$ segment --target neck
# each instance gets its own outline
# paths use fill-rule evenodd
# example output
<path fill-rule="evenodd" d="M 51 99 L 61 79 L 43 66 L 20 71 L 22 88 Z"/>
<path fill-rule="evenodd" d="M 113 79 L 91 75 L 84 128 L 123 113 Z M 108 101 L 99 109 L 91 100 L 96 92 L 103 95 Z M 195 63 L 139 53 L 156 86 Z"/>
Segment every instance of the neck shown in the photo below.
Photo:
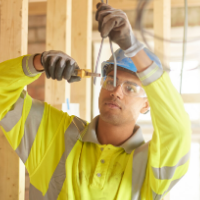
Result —
<path fill-rule="evenodd" d="M 119 146 L 132 136 L 135 125 L 135 122 L 132 122 L 120 125 L 114 125 L 106 122 L 101 119 L 101 116 L 99 116 L 99 118 L 97 126 L 97 135 L 98 139 L 101 144 L 111 144 L 115 146 Z"/>

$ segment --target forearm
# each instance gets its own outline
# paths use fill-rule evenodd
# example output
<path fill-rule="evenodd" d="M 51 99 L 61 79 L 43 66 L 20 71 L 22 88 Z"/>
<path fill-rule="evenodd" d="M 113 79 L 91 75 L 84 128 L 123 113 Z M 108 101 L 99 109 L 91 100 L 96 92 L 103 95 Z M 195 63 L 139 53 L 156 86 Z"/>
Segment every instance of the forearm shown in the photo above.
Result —
<path fill-rule="evenodd" d="M 41 63 L 41 54 L 39 54 L 35 56 L 33 62 L 33 64 L 36 70 L 39 71 L 43 71 L 44 69 L 44 68 Z"/>
<path fill-rule="evenodd" d="M 27 56 L 21 57 L 14 59 L 9 60 L 2 63 L 0 63 L 0 72 L 1 70 L 0 77 L 0 121 L 15 103 L 19 97 L 24 87 L 34 81 L 38 78 L 39 78 L 40 74 L 41 73 L 37 72 L 33 66 L 33 56 L 29 55 Z"/>
<path fill-rule="evenodd" d="M 137 69 L 138 74 L 139 73 L 142 72 L 152 65 L 153 61 L 148 57 L 144 50 L 139 51 L 134 57 L 131 57 L 131 58 Z"/>

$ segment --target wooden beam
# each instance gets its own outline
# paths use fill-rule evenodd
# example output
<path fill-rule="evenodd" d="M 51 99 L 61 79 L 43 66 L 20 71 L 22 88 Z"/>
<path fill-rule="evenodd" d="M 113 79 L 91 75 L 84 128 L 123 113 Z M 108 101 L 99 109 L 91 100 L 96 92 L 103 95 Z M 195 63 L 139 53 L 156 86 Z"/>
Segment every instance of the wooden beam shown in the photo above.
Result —
<path fill-rule="evenodd" d="M 46 0 L 30 0 L 29 7 L 29 15 L 45 15 L 46 13 Z M 124 10 L 132 10 L 136 9 L 138 2 L 139 1 L 133 0 L 109 0 L 109 5 L 110 5 L 116 8 Z M 184 1 L 182 0 L 171 0 L 171 7 L 174 8 L 184 7 Z M 198 0 L 189 0 L 188 3 L 188 7 L 196 7 L 200 6 L 200 1 Z M 96 4 L 100 2 L 100 0 L 93 0 L 93 4 L 92 9 L 94 13 L 96 10 Z M 147 9 L 153 9 L 153 1 L 148 5 Z"/>
<path fill-rule="evenodd" d="M 108 1 L 109 5 L 110 5 L 115 8 L 125 10 L 133 10 L 137 8 L 138 2 L 137 0 L 110 0 Z M 182 0 L 171 0 L 171 6 L 173 8 L 180 7 L 184 7 L 184 1 Z M 200 1 L 198 0 L 189 0 L 188 3 L 188 7 L 193 7 L 200 6 Z M 100 0 L 93 0 L 93 11 L 96 11 L 96 4 L 100 2 Z M 154 7 L 153 2 L 154 4 L 154 0 L 153 0 L 148 4 L 147 9 L 153 9 Z M 169 1 L 170 3 L 170 0 L 168 0 Z"/>
<path fill-rule="evenodd" d="M 47 20 L 46 43 L 46 50 L 59 50 L 64 52 L 70 55 L 71 53 L 71 0 L 48 0 L 47 9 Z M 55 105 L 65 103 L 68 97 L 70 101 L 70 84 L 68 84 L 66 80 L 58 81 L 50 79 L 46 79 L 45 82 L 45 101 L 52 105 Z"/>
<path fill-rule="evenodd" d="M 30 2 L 29 5 L 29 15 L 46 15 L 47 13 L 47 2 Z"/>
<path fill-rule="evenodd" d="M 182 0 L 171 0 L 171 7 L 184 7 L 184 1 Z M 200 1 L 198 0 L 188 0 L 188 7 L 196 7 L 200 6 Z"/>
<path fill-rule="evenodd" d="M 154 0 L 154 34 L 159 37 L 167 39 L 170 39 L 171 25 L 171 4 L 169 0 Z M 161 40 L 155 38 L 154 41 L 154 50 L 155 54 L 159 57 L 163 66 L 163 68 L 169 68 L 169 60 L 166 59 L 170 52 L 170 44 Z"/>
<path fill-rule="evenodd" d="M 0 62 L 27 54 L 27 47 L 28 39 L 27 41 L 28 33 L 28 0 L 5 0 L 7 1 L 1 0 L 0 3 Z M 25 169 L 24 165 L 17 155 L 11 147 L 8 142 L 4 135 L 0 129 L 0 182 L 0 195 L 1 199 L 20 200 L 24 200 L 25 186 Z"/>
<path fill-rule="evenodd" d="M 200 105 L 200 94 L 182 94 L 182 96 L 184 103 L 199 103 Z"/>
<path fill-rule="evenodd" d="M 111 6 L 118 9 L 127 10 L 133 10 L 137 8 L 138 2 L 137 0 L 109 0 L 108 3 Z M 96 5 L 100 2 L 102 1 L 99 0 L 93 0 L 93 11 L 96 11 Z M 153 8 L 153 4 L 151 2 L 148 7 L 148 8 L 152 9 Z M 106 2 L 105 0 L 104 2 Z"/>
<path fill-rule="evenodd" d="M 92 54 L 91 56 L 92 36 L 92 0 L 80 0 L 78 1 L 72 1 L 72 39 L 71 37 L 72 43 L 72 56 L 77 62 L 80 68 L 87 69 L 91 69 L 91 62 Z M 91 119 L 91 79 L 89 78 L 83 78 L 80 83 L 75 83 L 71 84 L 71 102 L 74 103 L 79 103 L 80 107 L 80 117 L 86 120 L 90 121 Z"/>

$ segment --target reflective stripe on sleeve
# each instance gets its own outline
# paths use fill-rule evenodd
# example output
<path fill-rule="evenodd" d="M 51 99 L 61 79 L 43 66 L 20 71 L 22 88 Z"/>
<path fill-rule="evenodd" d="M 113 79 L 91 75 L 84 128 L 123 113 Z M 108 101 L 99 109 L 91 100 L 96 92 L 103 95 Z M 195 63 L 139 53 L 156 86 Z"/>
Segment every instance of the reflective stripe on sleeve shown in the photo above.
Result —
<path fill-rule="evenodd" d="M 40 74 L 45 70 L 41 71 L 37 71 L 35 68 L 33 63 L 34 59 L 35 56 L 39 54 L 33 54 L 35 55 L 30 55 L 24 56 L 23 60 L 22 61 L 22 66 L 24 73 L 26 76 L 33 77 L 37 75 L 38 74 Z"/>
<path fill-rule="evenodd" d="M 71 151 L 76 143 L 81 133 L 84 129 L 86 124 L 86 122 L 82 120 L 77 117 L 74 117 L 73 120 L 65 132 L 65 151 L 62 156 L 50 181 L 48 189 L 45 195 L 43 196 L 42 192 L 36 188 L 31 184 L 30 185 L 29 199 L 32 200 L 56 200 L 62 189 L 63 184 L 66 178 L 65 163 L 68 156 Z"/>
<path fill-rule="evenodd" d="M 148 157 L 148 152 L 149 142 L 142 145 L 136 149 L 133 155 L 133 159 L 132 174 L 132 200 L 139 200 L 141 199 L 140 195 L 140 191 L 142 187 L 145 177 L 146 170 Z"/>
<path fill-rule="evenodd" d="M 163 73 L 163 69 L 159 68 L 157 64 L 154 61 L 153 64 L 144 71 L 139 73 L 136 73 L 138 77 L 144 86 L 148 85 L 153 82 L 160 78 L 161 77 Z"/>
<path fill-rule="evenodd" d="M 37 189 L 31 184 L 30 185 L 30 192 L 29 199 L 32 200 L 55 200 L 57 199 L 59 194 L 61 190 L 66 177 L 65 166 L 65 155 L 64 153 L 60 160 L 59 164 L 58 164 L 54 173 L 50 181 L 48 189 L 44 197 L 42 194 L 42 192 Z"/>
<path fill-rule="evenodd" d="M 14 105 L 12 110 L 10 110 L 0 122 L 0 124 L 4 129 L 7 132 L 11 131 L 20 119 L 22 115 L 23 106 L 25 97 L 26 96 L 26 92 L 24 90 L 21 95 L 18 99 L 16 103 Z"/>
<path fill-rule="evenodd" d="M 189 160 L 190 156 L 190 150 L 187 154 L 182 157 L 176 165 L 172 167 L 168 167 L 156 168 L 152 167 L 153 173 L 155 177 L 156 178 L 161 180 L 170 179 L 172 178 L 174 174 L 177 167 L 182 165 L 186 163 Z"/>
<path fill-rule="evenodd" d="M 179 180 L 180 182 L 180 180 L 183 176 L 182 177 L 171 182 L 168 189 L 161 195 L 160 194 L 156 194 L 153 190 L 152 192 L 153 200 L 162 200 L 162 199 L 165 195 L 167 193 L 172 189 L 174 185 L 176 185 Z"/>
<path fill-rule="evenodd" d="M 25 163 L 28 158 L 30 151 L 34 141 L 40 125 L 42 118 L 44 110 L 44 103 L 34 99 L 32 99 L 32 104 L 31 109 L 26 120 L 24 128 L 24 134 L 18 147 L 15 151 L 21 158 L 24 163 Z"/>

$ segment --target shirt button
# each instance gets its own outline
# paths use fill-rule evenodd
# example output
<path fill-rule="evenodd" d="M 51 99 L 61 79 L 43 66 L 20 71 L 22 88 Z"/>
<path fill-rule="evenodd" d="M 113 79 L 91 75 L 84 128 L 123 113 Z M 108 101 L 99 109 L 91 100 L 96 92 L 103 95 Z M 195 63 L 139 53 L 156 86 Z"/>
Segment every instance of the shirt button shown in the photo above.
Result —
<path fill-rule="evenodd" d="M 102 147 L 101 150 L 102 151 L 105 149 Z"/>
<path fill-rule="evenodd" d="M 99 177 L 101 177 L 101 174 L 99 173 L 96 175 Z"/>
<path fill-rule="evenodd" d="M 101 163 L 105 163 L 105 159 L 104 161 L 102 158 Z"/>

